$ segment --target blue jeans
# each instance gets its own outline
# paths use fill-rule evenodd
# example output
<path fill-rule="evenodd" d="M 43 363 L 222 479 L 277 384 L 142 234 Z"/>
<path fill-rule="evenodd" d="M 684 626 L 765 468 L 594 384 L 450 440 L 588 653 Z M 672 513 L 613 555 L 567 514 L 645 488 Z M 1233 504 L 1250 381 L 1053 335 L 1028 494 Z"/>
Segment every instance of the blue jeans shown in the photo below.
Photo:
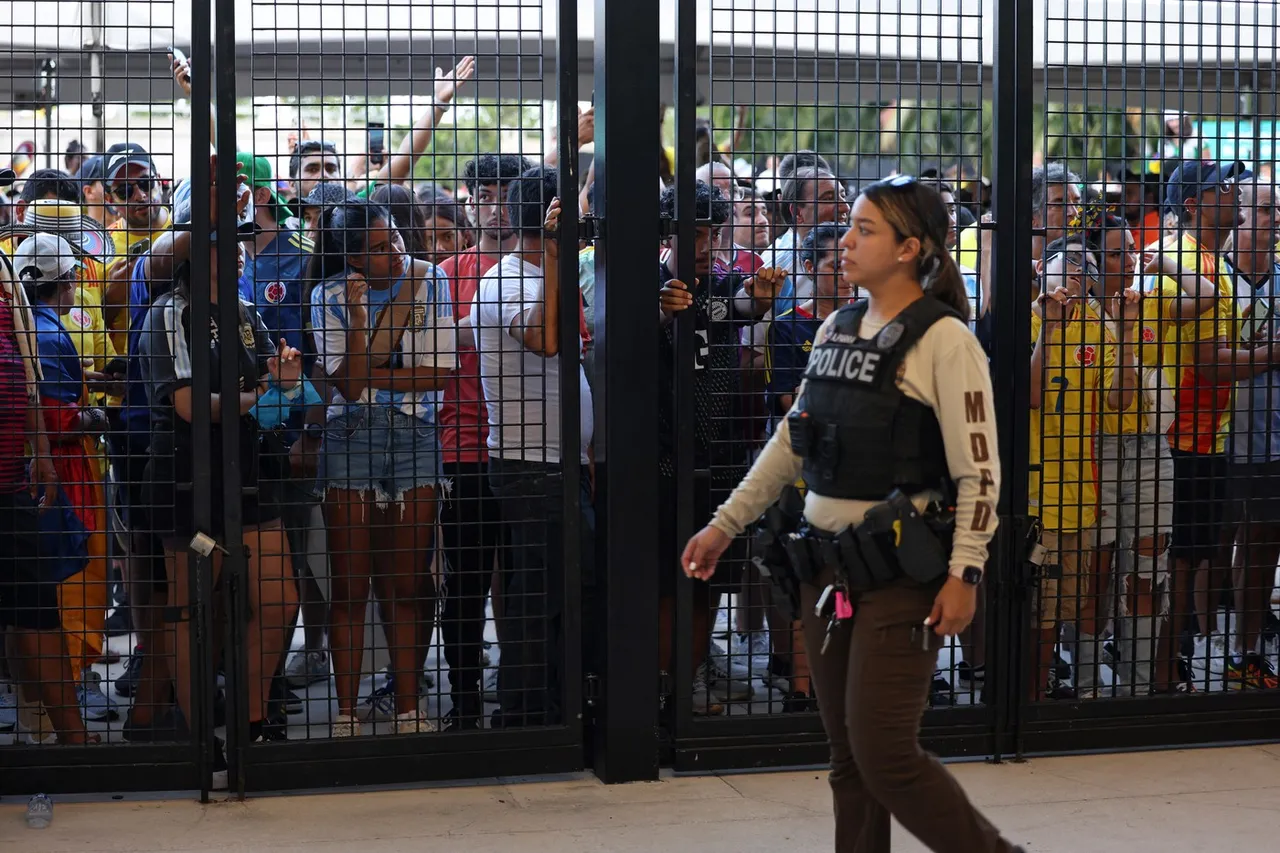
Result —
<path fill-rule="evenodd" d="M 489 464 L 490 489 L 499 502 L 505 547 L 501 563 L 503 622 L 499 675 L 500 721 L 503 726 L 562 724 L 561 692 L 564 684 L 564 633 L 565 568 L 562 549 L 564 500 L 561 465 L 490 457 Z M 582 465 L 578 504 L 581 515 L 580 565 L 583 585 L 583 637 L 592 637 L 588 619 L 595 610 L 590 592 L 594 587 L 593 556 L 594 518 L 587 467 Z"/>
<path fill-rule="evenodd" d="M 350 407 L 345 413 L 328 421 L 325 428 L 320 460 L 319 481 L 324 491 L 339 489 L 372 493 L 380 504 L 398 503 L 411 490 L 425 486 L 437 486 L 441 481 L 441 464 L 435 424 L 382 406 Z"/>

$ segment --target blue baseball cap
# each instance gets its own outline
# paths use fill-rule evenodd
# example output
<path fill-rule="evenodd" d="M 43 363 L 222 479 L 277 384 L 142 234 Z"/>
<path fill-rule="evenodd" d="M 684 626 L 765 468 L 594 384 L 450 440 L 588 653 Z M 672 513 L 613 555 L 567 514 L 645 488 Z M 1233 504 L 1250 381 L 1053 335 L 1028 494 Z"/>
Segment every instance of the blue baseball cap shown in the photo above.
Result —
<path fill-rule="evenodd" d="M 1170 175 L 1165 188 L 1164 205 L 1165 212 L 1180 213 L 1185 201 L 1207 191 L 1252 177 L 1245 163 L 1238 161 L 1231 163 L 1218 163 L 1199 161 L 1186 161 Z"/>

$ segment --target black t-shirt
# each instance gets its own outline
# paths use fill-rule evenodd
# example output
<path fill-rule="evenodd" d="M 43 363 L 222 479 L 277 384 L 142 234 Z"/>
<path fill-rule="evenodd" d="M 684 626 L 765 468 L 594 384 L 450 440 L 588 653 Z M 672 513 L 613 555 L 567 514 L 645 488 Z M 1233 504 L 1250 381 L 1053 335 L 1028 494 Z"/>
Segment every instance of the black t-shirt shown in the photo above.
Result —
<path fill-rule="evenodd" d="M 744 281 L 740 273 L 715 273 L 702 277 L 702 283 L 693 290 L 696 345 L 693 385 L 695 445 L 695 465 L 699 468 L 710 467 L 713 484 L 733 486 L 742 479 L 749 465 L 751 446 L 744 436 L 735 442 L 731 425 L 735 412 L 735 397 L 741 392 L 739 330 L 752 320 L 733 320 L 732 300 Z M 660 472 L 666 478 L 674 478 L 674 405 L 675 323 L 660 328 L 660 369 L 659 424 Z M 674 277 L 665 265 L 659 263 L 659 289 Z"/>
<path fill-rule="evenodd" d="M 182 447 L 190 444 L 191 425 L 176 415 L 173 404 L 173 395 L 177 389 L 192 385 L 191 308 L 185 293 L 171 292 L 158 298 L 149 309 L 138 336 L 141 371 L 150 407 L 153 444 L 163 436 L 172 436 L 173 445 Z M 238 328 L 230 335 L 222 335 L 214 317 L 210 317 L 210 344 L 209 373 L 211 393 L 222 394 L 221 360 L 224 356 L 236 359 L 239 366 L 239 386 L 235 391 L 249 391 L 267 374 L 267 360 L 275 354 L 275 347 L 260 317 L 253 308 L 242 303 Z M 212 426 L 215 436 L 221 424 L 215 422 Z"/>

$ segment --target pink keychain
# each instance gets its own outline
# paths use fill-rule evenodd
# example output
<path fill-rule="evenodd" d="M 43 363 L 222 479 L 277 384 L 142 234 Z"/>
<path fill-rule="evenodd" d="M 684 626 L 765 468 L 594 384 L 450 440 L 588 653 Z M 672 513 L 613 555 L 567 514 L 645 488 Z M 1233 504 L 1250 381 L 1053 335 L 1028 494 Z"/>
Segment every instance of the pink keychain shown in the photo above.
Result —
<path fill-rule="evenodd" d="M 835 598 L 835 620 L 842 621 L 852 619 L 854 612 L 853 606 L 843 591 L 837 591 Z"/>

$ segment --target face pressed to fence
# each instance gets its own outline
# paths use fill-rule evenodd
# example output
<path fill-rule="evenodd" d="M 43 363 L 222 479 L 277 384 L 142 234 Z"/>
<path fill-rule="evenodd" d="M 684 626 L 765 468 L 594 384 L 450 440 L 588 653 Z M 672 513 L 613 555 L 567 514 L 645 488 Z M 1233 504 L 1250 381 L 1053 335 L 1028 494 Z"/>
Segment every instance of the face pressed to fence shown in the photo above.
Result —
<path fill-rule="evenodd" d="M 155 176 L 148 168 L 139 164 L 129 164 L 123 168 L 113 181 L 111 187 L 112 203 L 132 230 L 148 230 L 152 224 L 159 205 L 159 186 Z"/>
<path fill-rule="evenodd" d="M 1195 221 L 1197 231 L 1214 232 L 1224 235 L 1243 223 L 1241 208 L 1241 195 L 1240 186 L 1233 182 L 1227 182 L 1198 194 L 1193 200 L 1188 199 L 1187 208 Z"/>
<path fill-rule="evenodd" d="M 1110 297 L 1132 284 L 1138 258 L 1133 238 L 1127 229 L 1119 228 L 1108 228 L 1105 232 L 1103 247 L 1101 254 L 1101 270 L 1105 294 Z"/>
<path fill-rule="evenodd" d="M 1046 208 L 1043 214 L 1043 223 L 1046 245 L 1066 235 L 1068 223 L 1078 216 L 1081 197 L 1078 189 L 1072 184 L 1050 184 L 1047 189 L 1047 199 Z"/>
<path fill-rule="evenodd" d="M 438 216 L 431 220 L 424 235 L 424 242 L 427 249 L 428 259 L 433 263 L 438 264 L 447 258 L 457 254 L 462 247 L 462 241 L 458 230 L 454 223 L 446 217 Z"/>
<path fill-rule="evenodd" d="M 797 225 L 812 226 L 826 222 L 844 223 L 848 221 L 850 210 L 843 184 L 834 178 L 820 178 L 812 183 L 813 195 L 807 199 L 803 197 L 795 205 L 794 213 Z"/>
<path fill-rule="evenodd" d="M 713 261 L 712 251 L 719 243 L 722 231 L 722 226 L 699 226 L 695 230 L 694 254 L 696 276 L 704 277 L 710 274 Z M 679 240 L 673 235 L 670 239 L 670 247 L 673 258 L 677 258 L 679 254 Z M 685 281 L 692 286 L 693 282 Z"/>
<path fill-rule="evenodd" d="M 353 269 L 359 269 L 370 283 L 374 285 L 385 283 L 388 287 L 405 273 L 406 259 L 404 242 L 398 231 L 385 220 L 378 219 L 371 222 L 366 237 L 366 251 L 362 257 L 352 258 L 357 262 L 351 264 Z"/>
<path fill-rule="evenodd" d="M 818 299 L 835 299 L 842 302 L 851 298 L 854 291 L 853 285 L 844 279 L 839 272 L 839 248 L 835 241 L 820 247 L 816 265 L 805 261 L 805 270 L 814 282 L 814 294 Z"/>
<path fill-rule="evenodd" d="M 514 233 L 510 225 L 509 215 L 505 203 L 505 185 L 500 183 L 479 185 L 474 200 L 474 216 L 478 229 L 492 240 L 506 240 Z"/>
<path fill-rule="evenodd" d="M 1277 241 L 1277 232 L 1280 227 L 1280 213 L 1277 209 L 1275 186 L 1259 183 L 1251 183 L 1242 187 L 1241 198 L 1241 211 L 1239 232 L 1248 236 L 1254 246 L 1263 247 L 1274 246 Z"/>
<path fill-rule="evenodd" d="M 771 241 L 771 228 L 765 203 L 757 198 L 752 197 L 735 203 L 733 221 L 733 240 L 735 244 L 754 251 L 759 251 L 768 247 Z"/>
<path fill-rule="evenodd" d="M 298 198 L 306 198 L 319 182 L 341 179 L 342 171 L 337 155 L 331 152 L 318 152 L 313 154 L 304 155 L 301 159 L 297 176 L 298 188 L 296 194 Z"/>

